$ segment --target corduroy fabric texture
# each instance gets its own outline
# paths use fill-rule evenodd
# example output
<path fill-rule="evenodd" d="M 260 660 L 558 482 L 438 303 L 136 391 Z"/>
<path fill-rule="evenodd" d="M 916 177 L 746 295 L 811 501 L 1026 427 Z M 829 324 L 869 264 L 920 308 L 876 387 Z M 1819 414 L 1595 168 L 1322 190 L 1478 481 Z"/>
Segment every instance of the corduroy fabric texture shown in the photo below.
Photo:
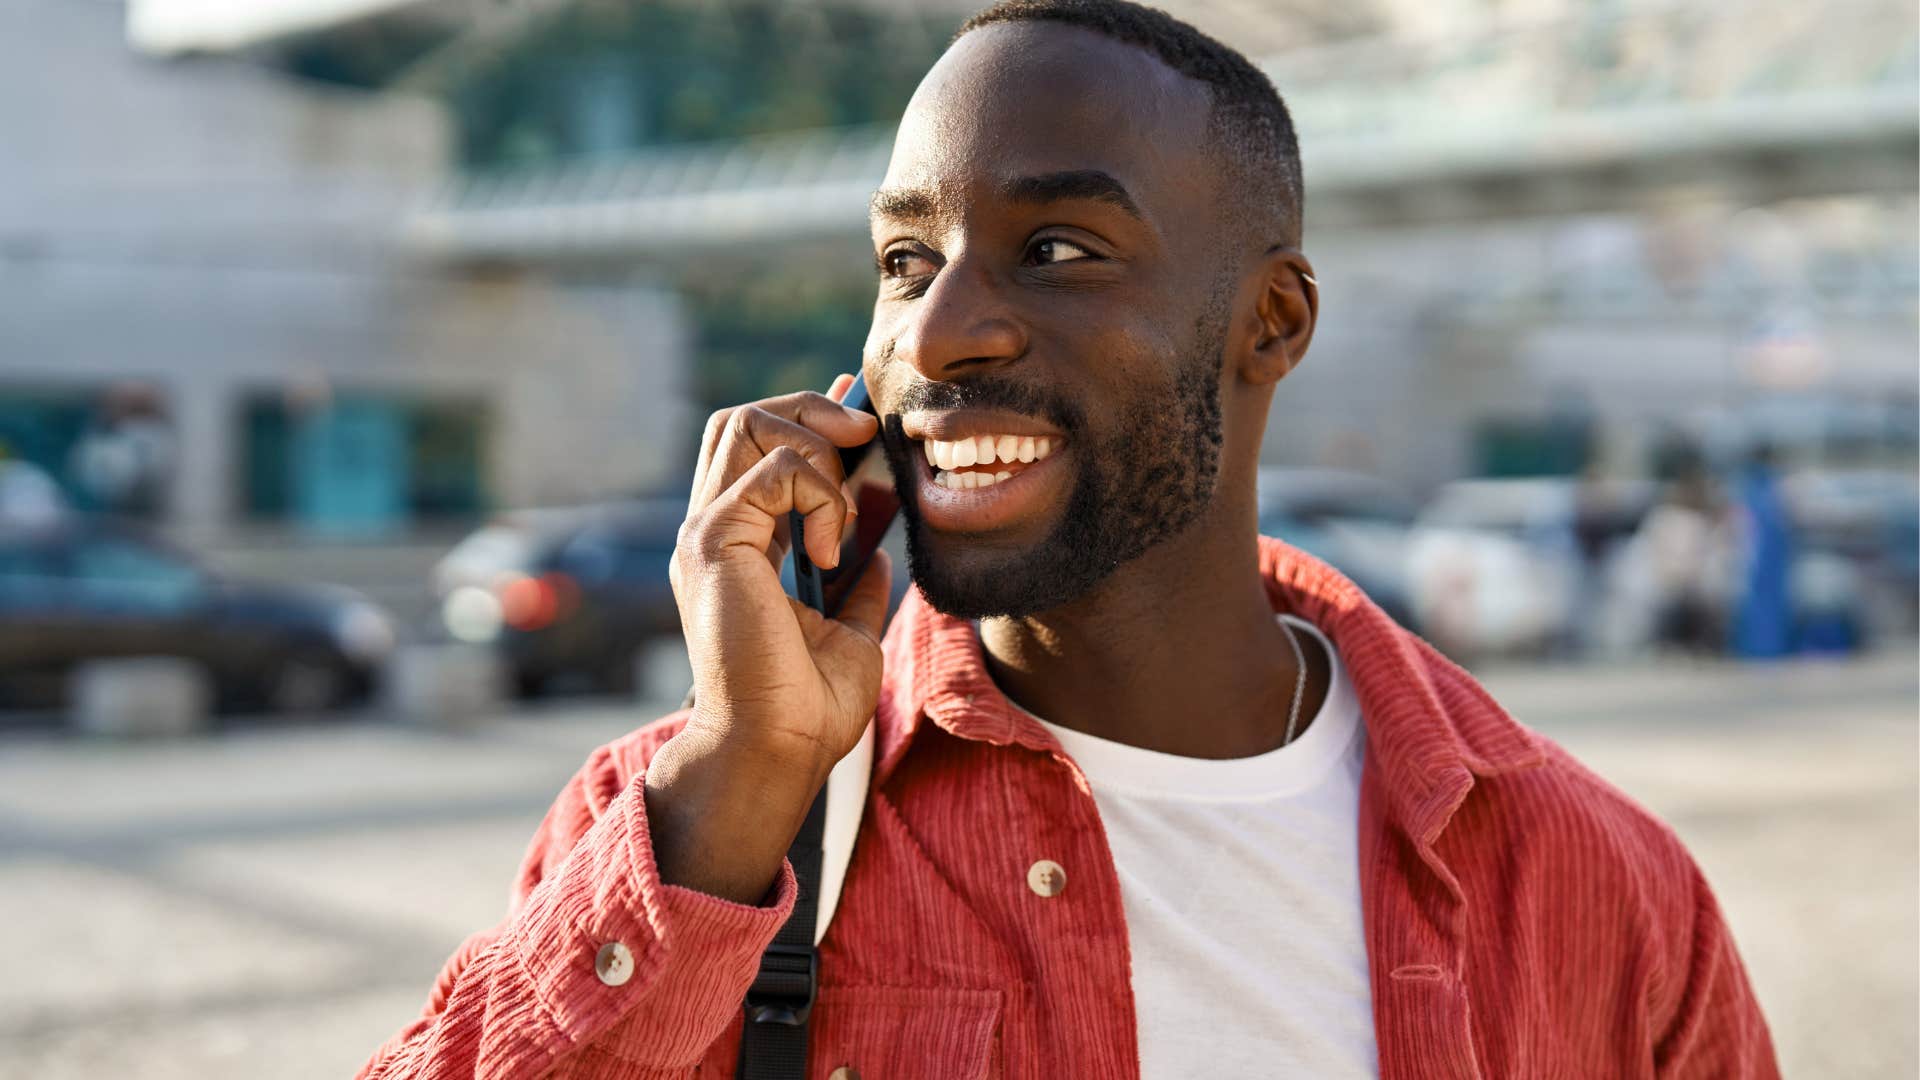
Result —
<path fill-rule="evenodd" d="M 1368 729 L 1359 828 L 1363 909 L 1382 1076 L 1393 1080 L 1460 1078 L 1777 1077 L 1768 1031 L 1711 891 L 1673 832 L 1552 744 L 1514 722 L 1471 677 L 1394 623 L 1338 572 L 1285 544 L 1262 539 L 1261 560 L 1273 605 L 1321 626 L 1349 666 Z M 821 1079 L 843 1064 L 872 1079 L 1138 1077 L 1127 938 L 1115 868 L 1085 779 L 1044 729 L 1012 707 L 991 681 L 973 628 L 931 610 L 913 592 L 888 631 L 873 786 L 835 921 L 824 942 L 807 1075 Z M 374 1054 L 362 1077 L 732 1077 L 742 1001 L 759 954 L 791 910 L 796 882 L 787 866 L 761 907 L 743 906 L 662 883 L 653 864 L 641 785 L 648 760 L 686 720 L 676 713 L 595 752 L 556 801 L 531 845 L 505 921 L 467 941 L 447 962 L 422 1016 Z M 631 948 L 637 970 L 623 986 L 605 986 L 594 973 L 596 951 L 615 939 Z M 1027 887 L 1028 866 L 1044 857 L 1066 868 L 1066 889 L 1043 899 Z M 1272 911 L 1275 933 L 1286 932 L 1287 912 Z"/>

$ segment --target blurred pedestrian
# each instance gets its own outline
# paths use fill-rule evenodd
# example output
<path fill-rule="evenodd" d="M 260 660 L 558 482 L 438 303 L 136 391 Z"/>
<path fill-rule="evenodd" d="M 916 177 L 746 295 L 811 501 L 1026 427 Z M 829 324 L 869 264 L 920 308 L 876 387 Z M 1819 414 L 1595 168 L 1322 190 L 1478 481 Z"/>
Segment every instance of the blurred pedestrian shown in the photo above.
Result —
<path fill-rule="evenodd" d="M 1755 446 L 1739 471 L 1735 485 L 1740 511 L 1741 590 L 1734 619 L 1732 642 L 1734 654 L 1747 659 L 1782 658 L 1793 650 L 1793 610 L 1790 583 L 1795 552 L 1791 524 L 1777 475 L 1778 453 L 1771 444 L 1763 442 Z"/>
<path fill-rule="evenodd" d="M 1725 573 L 1728 538 L 1724 512 L 1706 470 L 1695 463 L 1666 485 L 1662 499 L 1648 514 L 1635 537 L 1654 588 L 1653 638 L 1657 644 L 1703 655 L 1718 652 L 1722 649 L 1725 589 L 1720 585 Z"/>

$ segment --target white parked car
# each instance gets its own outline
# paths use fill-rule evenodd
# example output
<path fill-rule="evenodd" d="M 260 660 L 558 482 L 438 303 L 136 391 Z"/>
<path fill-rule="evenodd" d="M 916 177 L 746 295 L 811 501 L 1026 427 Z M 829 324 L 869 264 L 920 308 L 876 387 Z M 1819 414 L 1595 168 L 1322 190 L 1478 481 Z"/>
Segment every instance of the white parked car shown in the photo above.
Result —
<path fill-rule="evenodd" d="M 1581 586 L 1580 552 L 1575 534 L 1576 486 L 1568 479 L 1474 479 L 1447 484 L 1417 517 L 1408 546 L 1407 573 L 1411 605 L 1424 634 L 1446 653 L 1457 658 L 1547 651 L 1562 641 L 1574 617 Z"/>

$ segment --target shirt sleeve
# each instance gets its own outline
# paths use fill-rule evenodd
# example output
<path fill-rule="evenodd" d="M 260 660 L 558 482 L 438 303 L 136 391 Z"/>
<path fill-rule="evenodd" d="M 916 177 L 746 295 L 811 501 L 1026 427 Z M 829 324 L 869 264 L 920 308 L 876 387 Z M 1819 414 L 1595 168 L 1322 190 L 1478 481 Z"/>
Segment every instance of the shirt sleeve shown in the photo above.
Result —
<path fill-rule="evenodd" d="M 1710 1077 L 1728 1080 L 1777 1080 L 1780 1074 L 1768 1027 L 1717 903 L 1702 873 L 1688 858 L 1693 912 L 1691 931 L 1684 940 L 1685 952 L 1674 968 L 1686 975 L 1664 1034 L 1655 1048 L 1656 1074 L 1664 1080 L 1687 1080 Z"/>
<path fill-rule="evenodd" d="M 464 941 L 443 966 L 424 1013 L 375 1053 L 358 1074 L 365 1080 L 399 1077 L 535 1077 L 597 1042 L 617 1042 L 622 1076 L 675 1077 L 687 1075 L 737 1014 L 762 952 L 792 911 L 797 888 L 791 865 L 784 862 L 770 893 L 759 906 L 744 905 L 662 882 L 653 855 L 644 797 L 645 763 L 664 736 L 598 749 L 557 798 L 529 847 L 505 921 Z M 604 952 L 627 957 L 604 979 L 596 960 Z"/>

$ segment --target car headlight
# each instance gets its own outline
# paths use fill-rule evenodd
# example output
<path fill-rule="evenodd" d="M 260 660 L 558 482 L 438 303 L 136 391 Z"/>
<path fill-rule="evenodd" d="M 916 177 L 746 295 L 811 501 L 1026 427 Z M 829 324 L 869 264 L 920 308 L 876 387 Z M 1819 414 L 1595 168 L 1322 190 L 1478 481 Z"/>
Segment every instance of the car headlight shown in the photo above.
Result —
<path fill-rule="evenodd" d="M 343 653 L 357 660 L 371 662 L 381 660 L 392 651 L 396 642 L 396 636 L 392 623 L 382 611 L 370 603 L 354 602 L 341 609 L 334 617 L 332 630 L 336 643 Z"/>
<path fill-rule="evenodd" d="M 455 587 L 442 602 L 441 618 L 448 632 L 455 640 L 470 644 L 489 644 L 499 637 L 504 621 L 502 606 L 498 598 L 489 590 L 473 585 Z"/>

